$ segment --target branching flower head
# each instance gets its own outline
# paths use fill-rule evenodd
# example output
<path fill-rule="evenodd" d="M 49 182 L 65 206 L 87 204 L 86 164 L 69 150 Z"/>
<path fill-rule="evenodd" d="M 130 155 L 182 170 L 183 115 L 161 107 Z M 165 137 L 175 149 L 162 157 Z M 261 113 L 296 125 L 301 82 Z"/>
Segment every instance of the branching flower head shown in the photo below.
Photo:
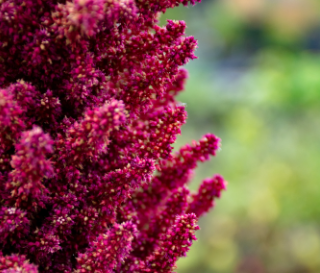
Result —
<path fill-rule="evenodd" d="M 220 146 L 220 139 L 210 133 L 174 153 L 172 145 L 186 120 L 187 116 L 184 106 L 176 101 L 177 94 L 183 90 L 187 72 L 181 66 L 195 58 L 196 39 L 185 36 L 186 23 L 169 19 L 164 27 L 157 26 L 159 14 L 175 6 L 198 2 L 193 0 L 71 0 L 0 0 L 0 251 L 0 271 L 32 273 L 41 272 L 57 273 L 108 272 L 112 273 L 173 272 L 178 258 L 186 255 L 195 237 L 197 219 L 209 210 L 227 185 L 220 175 L 204 180 L 198 193 L 190 193 L 187 185 L 197 164 L 215 155 Z"/>

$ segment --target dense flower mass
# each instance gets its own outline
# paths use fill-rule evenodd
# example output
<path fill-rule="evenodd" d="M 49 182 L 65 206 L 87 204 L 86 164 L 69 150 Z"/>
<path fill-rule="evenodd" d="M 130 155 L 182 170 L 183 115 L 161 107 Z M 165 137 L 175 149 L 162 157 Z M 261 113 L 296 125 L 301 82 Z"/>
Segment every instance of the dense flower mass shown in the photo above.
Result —
<path fill-rule="evenodd" d="M 219 139 L 210 133 L 199 141 L 185 146 L 173 154 L 172 145 L 186 120 L 186 109 L 174 99 L 183 88 L 188 73 L 180 67 L 195 57 L 196 39 L 185 36 L 186 24 L 182 21 L 168 21 L 164 28 L 157 25 L 159 13 L 175 6 L 193 4 L 201 0 L 72 0 L 0 0 L 0 250 L 0 272 L 104 273 L 145 272 L 173 272 L 177 259 L 186 254 L 195 237 L 197 219 L 209 210 L 227 184 L 219 175 L 204 181 L 197 193 L 190 193 L 187 185 L 197 164 L 215 155 L 220 146 Z"/>

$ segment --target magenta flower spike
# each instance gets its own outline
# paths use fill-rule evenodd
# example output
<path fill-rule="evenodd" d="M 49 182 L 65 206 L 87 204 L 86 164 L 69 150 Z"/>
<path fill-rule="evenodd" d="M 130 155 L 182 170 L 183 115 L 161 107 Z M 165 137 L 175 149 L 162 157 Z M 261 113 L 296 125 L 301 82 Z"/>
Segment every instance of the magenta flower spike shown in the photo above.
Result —
<path fill-rule="evenodd" d="M 0 272 L 9 273 L 17 272 L 30 273 L 42 272 L 57 273 L 119 273 L 174 272 L 178 258 L 184 256 L 195 239 L 198 218 L 209 210 L 226 187 L 226 183 L 220 175 L 204 180 L 197 193 L 189 193 L 188 184 L 198 163 L 215 156 L 220 146 L 220 139 L 208 133 L 197 142 L 184 146 L 174 154 L 172 146 L 186 121 L 187 115 L 185 108 L 175 98 L 183 90 L 188 74 L 181 66 L 195 58 L 196 39 L 185 36 L 186 22 L 169 20 L 164 27 L 157 26 L 159 13 L 179 5 L 195 4 L 195 0 L 71 0 L 0 0 L 0 251 Z"/>

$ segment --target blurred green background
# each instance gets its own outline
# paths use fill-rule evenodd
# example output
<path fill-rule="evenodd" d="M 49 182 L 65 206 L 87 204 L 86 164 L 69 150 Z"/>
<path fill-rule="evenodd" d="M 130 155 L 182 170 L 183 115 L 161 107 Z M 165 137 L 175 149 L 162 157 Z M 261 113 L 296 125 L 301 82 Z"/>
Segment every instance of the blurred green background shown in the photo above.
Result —
<path fill-rule="evenodd" d="M 200 44 L 196 54 L 200 58 L 186 65 L 190 75 L 186 88 L 177 99 L 186 104 L 189 117 L 176 144 L 176 148 L 194 139 L 199 139 L 204 133 L 212 132 L 222 138 L 222 149 L 215 158 L 199 167 L 190 186 L 195 191 L 202 179 L 220 172 L 229 183 L 228 188 L 213 210 L 200 220 L 201 229 L 197 234 L 199 240 L 195 242 L 187 258 L 179 259 L 178 273 L 320 273 L 320 54 L 320 0 L 202 0 L 201 4 L 189 8 L 183 7 L 170 10 L 161 17 L 161 25 L 168 19 L 186 20 L 188 26 L 187 35 L 194 35 Z"/>

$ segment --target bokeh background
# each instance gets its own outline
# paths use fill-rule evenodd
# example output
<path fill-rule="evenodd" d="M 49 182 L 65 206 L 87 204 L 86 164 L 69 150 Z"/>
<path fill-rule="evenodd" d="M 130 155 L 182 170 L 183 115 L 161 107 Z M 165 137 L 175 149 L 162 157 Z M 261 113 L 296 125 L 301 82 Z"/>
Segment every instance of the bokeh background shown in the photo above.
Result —
<path fill-rule="evenodd" d="M 198 167 L 193 181 L 190 185 L 191 189 L 196 190 L 201 180 L 215 173 L 221 173 L 229 183 L 227 190 L 216 204 L 215 209 L 202 218 L 199 224 L 201 229 L 197 234 L 199 240 L 195 242 L 187 258 L 179 259 L 178 273 L 320 273 L 320 267 L 320 0 L 202 0 L 201 4 L 187 8 L 183 7 L 170 10 L 161 17 L 161 25 L 168 19 L 186 20 L 188 26 L 187 33 L 196 37 L 200 43 L 197 52 L 198 59 L 191 62 L 186 66 L 190 74 L 186 89 L 179 97 L 180 101 L 186 103 L 189 117 L 176 144 L 176 148 L 194 139 L 199 139 L 204 133 L 212 132 L 222 138 L 222 149 L 214 159 Z"/>

